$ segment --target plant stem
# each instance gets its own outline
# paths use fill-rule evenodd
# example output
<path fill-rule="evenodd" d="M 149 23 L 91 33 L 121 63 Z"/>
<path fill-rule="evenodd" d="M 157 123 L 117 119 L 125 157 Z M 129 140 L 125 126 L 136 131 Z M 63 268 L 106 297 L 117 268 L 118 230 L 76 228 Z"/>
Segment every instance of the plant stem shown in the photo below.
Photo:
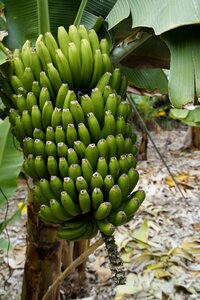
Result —
<path fill-rule="evenodd" d="M 38 12 L 38 20 L 39 34 L 43 34 L 50 31 L 50 27 L 49 12 L 48 0 L 37 0 Z"/>
<path fill-rule="evenodd" d="M 84 11 L 85 7 L 87 3 L 87 0 L 82 0 L 78 11 L 76 17 L 74 21 L 74 25 L 77 26 L 79 25 Z"/>
<path fill-rule="evenodd" d="M 54 282 L 48 289 L 44 296 L 43 296 L 42 300 L 47 300 L 49 296 L 50 296 L 54 289 L 58 287 L 65 278 L 78 266 L 86 260 L 88 256 L 94 252 L 98 247 L 104 243 L 103 239 L 101 238 L 98 240 L 93 244 L 76 259 L 72 262 L 72 264 L 63 271 L 57 278 Z"/>

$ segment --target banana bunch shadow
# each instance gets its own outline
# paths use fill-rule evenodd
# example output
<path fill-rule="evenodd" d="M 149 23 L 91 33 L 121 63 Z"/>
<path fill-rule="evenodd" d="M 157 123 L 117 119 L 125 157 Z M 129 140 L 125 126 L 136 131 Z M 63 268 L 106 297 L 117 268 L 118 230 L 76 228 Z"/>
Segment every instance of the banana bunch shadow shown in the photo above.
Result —
<path fill-rule="evenodd" d="M 40 216 L 44 221 L 61 225 L 58 231 L 58 237 L 69 240 L 89 239 L 95 236 L 99 229 L 104 235 L 111 236 L 114 232 L 115 228 L 131 220 L 145 197 L 144 192 L 140 190 L 134 191 L 139 178 L 139 173 L 135 170 L 137 149 L 135 145 L 136 137 L 128 120 L 131 113 L 131 108 L 128 101 L 124 99 L 128 81 L 119 68 L 113 68 L 109 55 L 110 51 L 107 39 L 100 40 L 94 30 L 87 31 L 83 24 L 78 27 L 71 25 L 67 33 L 63 26 L 58 28 L 57 41 L 50 32 L 39 36 L 33 48 L 30 41 L 26 41 L 21 50 L 16 49 L 9 61 L 4 74 L 1 93 L 2 99 L 9 109 L 9 117 L 13 128 L 13 132 L 19 142 L 24 153 L 24 162 L 23 166 L 25 173 L 33 179 L 35 185 L 33 189 L 35 205 L 38 209 Z"/>

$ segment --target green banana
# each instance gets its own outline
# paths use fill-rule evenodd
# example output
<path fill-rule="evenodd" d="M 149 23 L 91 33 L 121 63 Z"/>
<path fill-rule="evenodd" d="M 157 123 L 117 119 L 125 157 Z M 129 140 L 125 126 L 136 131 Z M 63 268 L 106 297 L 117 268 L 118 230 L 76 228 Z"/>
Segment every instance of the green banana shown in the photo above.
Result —
<path fill-rule="evenodd" d="M 71 43 L 72 41 L 76 46 L 78 51 L 80 52 L 81 44 L 81 38 L 79 34 L 78 30 L 76 26 L 72 24 L 72 25 L 69 26 L 68 33 Z"/>
<path fill-rule="evenodd" d="M 62 222 L 67 221 L 73 219 L 73 216 L 69 215 L 65 210 L 63 206 L 55 199 L 51 199 L 50 202 L 50 208 L 52 212 L 52 214 L 61 222 L 59 223 L 64 223 Z"/>
<path fill-rule="evenodd" d="M 12 75 L 10 78 L 10 83 L 15 93 L 18 94 L 19 92 L 18 93 L 18 88 L 22 87 L 23 89 L 24 87 L 24 86 L 22 82 L 16 75 Z"/>
<path fill-rule="evenodd" d="M 126 175 L 129 169 L 130 169 L 129 162 L 127 158 L 127 155 L 123 154 L 124 155 L 121 155 L 119 159 L 120 173 L 123 174 L 121 173 L 126 173 Z"/>
<path fill-rule="evenodd" d="M 50 53 L 52 60 L 56 66 L 56 55 L 55 53 L 58 48 L 58 46 L 57 42 L 53 36 L 50 32 L 46 32 L 44 36 L 45 42 L 46 45 Z"/>
<path fill-rule="evenodd" d="M 40 208 L 39 215 L 41 218 L 43 220 L 48 223 L 60 224 L 60 220 L 56 218 L 54 214 L 52 212 L 51 208 L 48 206 L 44 204 L 42 204 Z"/>
<path fill-rule="evenodd" d="M 46 141 L 46 136 L 44 132 L 40 129 L 38 128 L 34 128 L 33 132 L 33 136 L 34 140 L 39 139 L 44 142 Z"/>
<path fill-rule="evenodd" d="M 120 208 L 120 210 L 124 211 L 126 214 L 128 219 L 131 215 L 132 217 L 138 209 L 140 205 L 139 200 L 136 198 L 134 197 L 129 200 L 123 203 L 123 204 Z"/>
<path fill-rule="evenodd" d="M 21 79 L 23 76 L 25 67 L 24 69 L 24 65 L 20 57 L 16 56 L 17 57 L 14 57 L 13 61 L 14 63 L 15 75 L 19 78 Z"/>
<path fill-rule="evenodd" d="M 31 91 L 32 89 L 32 84 L 35 79 L 34 75 L 31 68 L 30 67 L 26 67 L 24 71 L 23 76 L 21 78 L 22 84 L 23 82 L 23 86 L 27 91 Z"/>
<path fill-rule="evenodd" d="M 82 189 L 79 194 L 79 205 L 82 212 L 82 213 L 86 213 L 91 211 L 91 198 L 89 194 L 86 189 Z"/>
<path fill-rule="evenodd" d="M 40 155 L 44 157 L 46 157 L 46 150 L 45 143 L 39 139 L 35 139 L 37 140 L 34 140 L 34 151 L 35 155 Z"/>
<path fill-rule="evenodd" d="M 30 61 L 31 45 L 31 41 L 29 40 L 27 40 L 22 47 L 21 52 L 21 56 L 23 63 L 25 67 L 30 66 Z"/>
<path fill-rule="evenodd" d="M 82 175 L 81 173 L 81 169 L 80 165 L 76 164 L 72 164 L 69 166 L 68 175 L 68 176 L 74 180 L 75 182 L 77 178 L 78 177 Z"/>
<path fill-rule="evenodd" d="M 108 72 L 112 72 L 113 70 L 113 68 L 111 60 L 108 54 L 107 53 L 103 53 L 102 55 L 103 65 L 103 73 Z"/>
<path fill-rule="evenodd" d="M 120 133 L 116 135 L 115 140 L 116 138 L 117 152 L 117 158 L 118 158 L 125 152 L 124 141 L 125 143 L 123 135 Z"/>
<path fill-rule="evenodd" d="M 111 87 L 110 85 L 106 85 L 104 88 L 103 93 L 104 103 L 106 103 L 106 101 L 109 95 L 113 93 L 114 93 L 114 92 Z M 111 72 L 110 74 L 112 74 Z"/>
<path fill-rule="evenodd" d="M 44 43 L 41 39 L 41 35 L 40 35 L 36 42 L 35 46 L 36 48 L 36 52 L 39 57 L 44 71 L 47 72 L 47 65 L 48 63 L 52 63 L 51 55 L 50 54 L 48 49 Z"/>
<path fill-rule="evenodd" d="M 108 41 L 106 38 L 104 38 L 100 40 L 100 48 L 102 53 L 107 53 L 105 54 L 110 55 L 110 49 Z"/>
<path fill-rule="evenodd" d="M 75 148 L 68 148 L 67 156 L 69 165 L 74 164 L 79 164 L 79 158 L 75 150 L 73 149 Z"/>
<path fill-rule="evenodd" d="M 30 52 L 29 57 L 30 55 L 29 60 L 30 60 L 29 65 L 30 66 L 33 73 L 37 81 L 38 80 L 39 82 L 40 78 L 40 72 L 42 72 L 42 68 L 39 56 L 38 55 L 35 50 L 32 49 Z"/>
<path fill-rule="evenodd" d="M 39 202 L 38 201 L 39 206 L 38 204 L 39 207 L 39 209 L 42 204 L 49 205 L 49 200 L 45 198 L 39 186 L 35 185 L 34 184 L 32 191 L 33 189 L 34 197 L 38 197 L 37 198 Z M 35 198 L 34 200 L 34 205 L 35 203 Z"/>
<path fill-rule="evenodd" d="M 93 55 L 90 43 L 87 39 L 83 39 L 82 38 L 80 47 L 81 55 L 81 74 L 80 72 L 81 87 L 83 90 L 87 89 L 87 87 L 91 79 L 93 71 Z"/>
<path fill-rule="evenodd" d="M 61 194 L 61 202 L 66 212 L 70 215 L 74 217 L 81 214 L 81 210 L 78 203 L 74 201 L 73 200 L 69 194 L 65 191 L 62 191 Z"/>
<path fill-rule="evenodd" d="M 35 167 L 35 158 L 33 154 L 29 154 L 26 160 L 27 164 L 33 175 L 32 177 L 35 178 L 37 177 L 37 172 L 35 171 L 37 171 Z"/>
<path fill-rule="evenodd" d="M 58 40 L 59 46 L 66 58 L 68 58 L 68 46 L 70 42 L 70 40 L 69 36 L 67 32 L 63 26 L 59 26 L 61 27 L 58 27 Z"/>
<path fill-rule="evenodd" d="M 114 187 L 114 180 L 112 176 L 113 175 L 108 174 L 104 179 L 104 188 L 105 196 L 108 197 L 109 192 L 112 187 L 113 185 Z"/>
<path fill-rule="evenodd" d="M 94 55 L 94 62 L 93 73 L 90 82 L 88 86 L 88 90 L 89 90 L 95 87 L 100 77 L 103 75 L 104 71 L 103 66 L 103 62 L 102 55 L 100 49 L 96 49 Z"/>
<path fill-rule="evenodd" d="M 57 160 L 54 156 L 48 156 L 47 161 L 47 169 L 50 176 L 58 176 L 59 174 L 59 168 Z"/>
<path fill-rule="evenodd" d="M 88 191 L 89 190 L 87 182 L 83 176 L 80 176 L 76 178 L 76 187 L 79 194 L 81 190 L 84 189 Z"/>
<path fill-rule="evenodd" d="M 93 53 L 94 54 L 97 52 L 95 51 L 100 49 L 100 45 L 98 36 L 95 30 L 94 29 L 90 29 L 88 33 L 89 38 Z"/>
<path fill-rule="evenodd" d="M 104 183 L 102 176 L 97 172 L 93 173 L 93 174 L 91 178 L 90 185 L 91 190 L 92 190 L 96 187 L 101 188 L 99 189 L 103 189 Z"/>
<path fill-rule="evenodd" d="M 46 161 L 41 155 L 37 155 L 35 158 L 35 162 L 34 163 L 35 169 L 39 178 L 43 178 L 48 177 L 48 171 L 46 165 Z"/>
<path fill-rule="evenodd" d="M 97 83 L 96 85 L 96 89 L 97 87 L 101 92 L 103 94 L 106 87 L 109 83 L 110 79 L 112 75 L 112 73 L 110 72 L 105 72 L 101 77 Z"/>
<path fill-rule="evenodd" d="M 122 173 L 119 177 L 117 183 L 120 188 L 122 193 L 122 197 L 123 201 L 126 201 L 128 195 L 130 191 L 130 181 L 128 175 L 126 173 Z"/>
<path fill-rule="evenodd" d="M 112 73 L 112 76 L 110 80 L 110 84 L 113 90 L 115 90 L 117 93 L 118 91 L 119 90 L 122 79 L 121 69 L 119 68 L 115 68 Z"/>
<path fill-rule="evenodd" d="M 26 98 L 23 96 L 25 95 L 19 94 L 17 95 L 16 96 L 16 104 L 18 109 L 21 114 L 23 114 L 21 113 L 25 110 L 27 110 Z"/>
<path fill-rule="evenodd" d="M 126 100 L 124 101 L 120 101 L 122 102 L 118 105 L 117 112 L 117 116 L 123 116 L 125 121 L 127 120 L 130 115 L 131 110 L 130 109 L 130 105 L 128 101 Z"/>
<path fill-rule="evenodd" d="M 56 94 L 59 90 L 60 86 L 62 85 L 62 81 L 60 75 L 58 71 L 54 66 L 53 63 L 48 63 L 47 68 L 48 68 L 47 73 L 48 71 L 48 76 L 50 80 L 52 86 Z"/>
<path fill-rule="evenodd" d="M 68 49 L 69 63 L 71 71 L 73 82 L 74 87 L 77 91 L 80 87 L 80 83 L 79 77 L 81 73 L 81 59 L 80 55 L 79 50 L 75 44 L 76 43 L 70 42 L 68 45 Z"/>
<path fill-rule="evenodd" d="M 94 170 L 95 170 L 97 162 L 99 156 L 98 154 L 98 150 L 95 144 L 93 143 L 92 143 L 88 145 L 85 151 L 85 157 L 90 163 L 93 169 Z"/>
<path fill-rule="evenodd" d="M 100 231 L 104 234 L 108 236 L 110 236 L 114 233 L 115 229 L 115 226 L 106 219 L 102 219 L 104 220 L 99 220 L 97 221 L 97 225 Z"/>
<path fill-rule="evenodd" d="M 77 192 L 74 180 L 70 177 L 66 176 L 68 177 L 64 177 L 63 182 L 63 188 L 65 192 L 67 192 L 74 201 L 76 201 L 77 197 Z"/>
<path fill-rule="evenodd" d="M 90 96 L 94 106 L 95 114 L 96 118 L 100 124 L 103 116 L 104 110 L 104 100 L 102 95 L 101 90 L 96 87 L 97 88 L 93 88 L 91 92 L 91 96 Z"/>
<path fill-rule="evenodd" d="M 69 147 L 73 147 L 74 142 L 78 139 L 77 132 L 75 127 L 74 124 L 68 124 L 67 129 L 66 135 L 67 143 Z"/>
<path fill-rule="evenodd" d="M 20 117 L 18 114 L 17 110 L 13 108 L 10 108 L 9 111 L 9 120 L 12 126 L 14 127 L 16 122 L 16 117 L 17 117 L 21 118 Z"/>
<path fill-rule="evenodd" d="M 51 119 L 51 126 L 53 127 L 54 131 L 55 129 L 58 125 L 62 125 L 62 112 L 61 108 L 55 107 L 52 114 Z"/>
<path fill-rule="evenodd" d="M 125 96 L 128 84 L 128 81 L 125 75 L 122 75 L 121 82 L 120 86 L 118 90 L 118 94 L 123 98 Z"/>
<path fill-rule="evenodd" d="M 31 117 L 28 111 L 29 110 L 24 110 L 22 113 L 21 121 L 25 130 L 27 136 L 32 137 L 33 137 L 33 129 L 32 124 Z"/>
<path fill-rule="evenodd" d="M 57 176 L 51 176 L 50 179 L 50 185 L 54 193 L 57 197 L 59 200 L 60 198 L 61 193 L 63 190 L 63 181 Z"/>
<path fill-rule="evenodd" d="M 131 193 L 136 186 L 139 179 L 139 175 L 138 171 L 133 168 L 130 168 L 127 175 L 128 175 L 129 181 L 129 194 Z"/>
<path fill-rule="evenodd" d="M 46 129 L 46 141 L 50 141 L 54 142 L 55 140 L 55 134 L 54 130 L 52 126 L 48 126 Z"/>
<path fill-rule="evenodd" d="M 55 131 L 55 143 L 57 143 L 57 144 L 61 142 L 65 143 L 66 141 L 66 135 L 64 130 L 62 126 L 61 125 L 57 125 L 59 126 L 56 126 Z"/>
<path fill-rule="evenodd" d="M 39 99 L 39 105 L 41 112 L 43 109 L 44 105 L 46 101 L 50 101 L 51 97 L 49 91 L 47 87 L 42 87 L 40 92 Z"/>
<path fill-rule="evenodd" d="M 70 102 L 74 100 L 77 100 L 77 97 L 74 91 L 72 90 L 68 90 L 67 94 L 64 101 L 63 108 L 63 109 L 65 108 L 69 108 L 70 106 Z"/>
<path fill-rule="evenodd" d="M 51 84 L 51 81 L 50 80 L 44 71 L 43 71 L 41 72 L 40 73 L 40 83 L 41 87 L 47 87 L 49 92 L 50 92 L 50 94 L 53 100 L 55 97 L 55 93 Z"/>
<path fill-rule="evenodd" d="M 94 213 L 94 216 L 96 220 L 102 220 L 106 218 L 110 213 L 112 209 L 112 205 L 111 202 L 102 202 Z"/>
<path fill-rule="evenodd" d="M 120 186 L 116 184 L 114 185 L 113 185 L 109 191 L 108 198 L 108 200 L 112 205 L 113 210 L 115 210 L 119 208 L 123 200 L 123 195 L 120 187 L 118 187 Z"/>
<path fill-rule="evenodd" d="M 87 29 L 86 28 L 84 25 L 80 24 L 78 28 L 78 30 L 81 40 L 83 39 L 87 39 L 89 43 L 90 41 Z"/>
<path fill-rule="evenodd" d="M 40 94 L 41 89 L 40 85 L 39 80 L 37 81 L 33 81 L 32 85 L 32 89 L 31 90 L 34 95 L 35 95 L 36 99 L 38 99 Z M 37 104 L 36 102 L 35 104 Z"/>
<path fill-rule="evenodd" d="M 77 100 L 74 100 L 70 102 L 69 107 L 72 114 L 74 120 L 76 124 L 83 123 L 85 123 L 85 118 L 83 110 L 81 106 Z"/>
<path fill-rule="evenodd" d="M 108 165 L 109 174 L 113 177 L 114 181 L 117 181 L 118 177 L 120 173 L 120 166 L 119 162 L 116 157 L 111 157 Z"/>
<path fill-rule="evenodd" d="M 127 221 L 127 216 L 125 212 L 121 210 L 120 211 L 111 213 L 108 218 L 109 221 L 116 226 L 120 226 L 126 223 Z"/>
<path fill-rule="evenodd" d="M 67 228 L 72 229 L 77 228 L 83 225 L 87 220 L 87 215 L 78 215 L 78 216 L 73 218 L 73 219 L 68 221 L 63 224 L 65 228 Z"/>
<path fill-rule="evenodd" d="M 48 157 L 49 156 L 56 156 L 57 154 L 57 149 L 56 145 L 53 141 L 47 140 L 45 146 L 45 151 Z"/>
<path fill-rule="evenodd" d="M 78 132 L 79 140 L 84 143 L 85 146 L 87 147 L 91 142 L 90 134 L 87 128 L 84 123 L 79 123 L 78 126 Z"/>
<path fill-rule="evenodd" d="M 97 187 L 93 189 L 91 197 L 92 197 L 92 206 L 95 211 L 103 201 L 104 199 L 104 195 L 100 188 L 97 188 Z"/>
<path fill-rule="evenodd" d="M 131 153 L 132 151 L 133 144 L 131 138 L 130 137 L 126 137 L 124 143 L 125 150 L 125 154 Z"/>
<path fill-rule="evenodd" d="M 59 238 L 69 240 L 74 241 L 80 238 L 88 229 L 90 225 L 89 221 L 87 221 L 81 226 L 77 228 L 71 229 L 73 228 L 62 228 L 58 230 L 57 234 Z"/>
<path fill-rule="evenodd" d="M 37 185 L 40 187 L 41 191 L 45 198 L 49 200 L 50 202 L 50 199 L 54 199 L 56 196 L 53 191 L 51 187 L 50 183 L 47 179 L 43 178 L 41 178 L 38 183 L 37 181 L 36 184 Z"/>
<path fill-rule="evenodd" d="M 101 138 L 105 138 L 109 135 L 114 135 L 115 131 L 116 122 L 114 117 L 111 111 L 109 110 L 107 111 L 105 111 L 104 120 L 104 124 L 100 134 Z"/>
<path fill-rule="evenodd" d="M 81 106 L 83 111 L 86 117 L 88 113 L 93 112 L 91 113 L 95 114 L 95 110 L 93 102 L 91 98 L 86 94 L 82 96 L 81 97 Z"/>
<path fill-rule="evenodd" d="M 68 150 L 68 146 L 64 143 L 63 142 L 59 142 L 57 145 L 57 153 L 59 157 L 67 157 Z"/>
<path fill-rule="evenodd" d="M 101 130 L 100 127 L 98 120 L 92 112 L 91 112 L 87 114 L 87 121 L 90 134 L 91 138 L 92 141 L 97 142 L 99 139 Z"/>
<path fill-rule="evenodd" d="M 145 192 L 142 190 L 138 190 L 132 193 L 131 194 L 130 196 L 138 199 L 138 200 L 140 204 L 144 201 L 145 197 Z"/>
<path fill-rule="evenodd" d="M 24 138 L 23 141 L 23 151 L 26 157 L 27 156 L 30 154 L 35 154 L 34 140 L 30 137 L 26 137 L 28 138 Z"/>
<path fill-rule="evenodd" d="M 110 93 L 112 94 L 109 94 L 106 100 L 105 107 L 105 111 L 108 110 L 110 110 L 114 116 L 115 116 L 117 109 L 117 97 L 115 93 Z"/>
<path fill-rule="evenodd" d="M 69 87 L 67 83 L 62 83 L 62 84 L 59 89 L 57 94 L 55 103 L 55 107 L 62 108 L 63 108 L 64 101 L 66 96 L 69 89 Z"/>
<path fill-rule="evenodd" d="M 135 168 L 137 164 L 137 161 L 135 157 L 132 153 L 128 153 L 130 154 L 126 154 L 126 156 L 129 166 L 130 169 L 132 167 Z"/>
<path fill-rule="evenodd" d="M 25 129 L 24 129 L 22 121 L 20 116 L 18 114 L 15 118 L 15 122 L 14 133 L 20 143 L 21 144 L 23 140 L 26 136 Z"/>
<path fill-rule="evenodd" d="M 68 85 L 70 89 L 73 89 L 73 83 L 71 71 L 70 67 L 69 62 L 63 51 L 61 49 L 57 49 L 56 52 L 56 59 L 58 70 L 60 74 L 60 76 L 63 82 Z"/>
<path fill-rule="evenodd" d="M 101 157 L 101 155 L 98 159 L 97 163 L 96 170 L 102 177 L 104 179 L 108 173 L 108 165 L 106 161 L 105 157 Z"/>
<path fill-rule="evenodd" d="M 123 135 L 125 135 L 126 125 L 126 123 L 123 117 L 122 116 L 118 116 L 116 120 L 115 135 L 118 135 L 116 134 L 121 133 Z"/>
<path fill-rule="evenodd" d="M 105 157 L 106 160 L 108 160 L 108 148 L 107 141 L 103 138 L 99 140 L 97 144 L 97 146 L 98 152 L 100 157 Z"/>
<path fill-rule="evenodd" d="M 58 162 L 59 171 L 62 178 L 67 177 L 68 173 L 69 164 L 68 163 L 65 157 L 59 157 L 59 164 Z"/>
<path fill-rule="evenodd" d="M 46 101 L 43 106 L 42 111 L 42 127 L 43 127 L 45 131 L 49 125 L 50 126 L 51 126 L 51 122 L 52 116 L 54 110 L 53 105 L 51 101 Z"/>
<path fill-rule="evenodd" d="M 68 124 L 73 124 L 74 122 L 71 112 L 69 109 L 70 108 L 64 108 L 62 111 L 62 125 L 64 130 L 66 131 L 67 129 Z"/>
<path fill-rule="evenodd" d="M 106 141 L 108 148 L 108 156 L 109 158 L 113 157 L 117 155 L 117 147 L 116 138 L 112 135 L 108 135 L 106 139 Z"/>
<path fill-rule="evenodd" d="M 32 108 L 35 104 L 36 106 L 37 104 L 37 99 L 34 93 L 32 92 L 28 92 L 26 98 L 26 105 L 29 112 L 30 114 L 32 110 Z"/>
<path fill-rule="evenodd" d="M 87 182 L 89 184 L 91 180 L 93 173 L 93 168 L 88 159 L 84 158 L 81 161 L 81 168 L 83 176 Z"/>
<path fill-rule="evenodd" d="M 33 128 L 38 128 L 42 130 L 43 130 L 42 121 L 42 115 L 40 110 L 38 106 L 39 105 L 34 105 L 32 106 L 31 115 L 31 119 Z"/>
<path fill-rule="evenodd" d="M 85 144 L 81 141 L 79 140 L 78 140 L 74 142 L 74 149 L 78 155 L 79 158 L 82 159 L 84 157 L 86 148 Z"/>

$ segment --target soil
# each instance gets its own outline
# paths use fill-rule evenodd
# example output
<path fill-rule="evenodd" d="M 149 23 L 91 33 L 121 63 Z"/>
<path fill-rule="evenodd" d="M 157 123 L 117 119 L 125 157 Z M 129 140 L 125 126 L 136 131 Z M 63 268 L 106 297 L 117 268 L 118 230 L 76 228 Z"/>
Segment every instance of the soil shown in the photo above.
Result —
<path fill-rule="evenodd" d="M 126 285 L 115 287 L 113 282 L 105 247 L 101 246 L 88 258 L 87 267 L 87 284 L 82 291 L 78 299 L 91 300 L 113 299 L 117 300 L 134 299 L 148 300 L 153 299 L 163 300 L 167 299 L 182 300 L 200 299 L 200 211 L 199 207 L 200 189 L 199 181 L 200 171 L 200 150 L 184 150 L 183 147 L 186 131 L 183 126 L 172 130 L 164 130 L 159 127 L 158 131 L 150 132 L 161 154 L 175 178 L 179 188 L 177 188 L 155 149 L 149 141 L 148 146 L 147 161 L 139 161 L 137 168 L 140 174 L 140 180 L 137 186 L 146 191 L 146 198 L 133 220 L 126 225 L 120 227 L 115 234 L 115 239 L 126 269 Z M 20 218 L 8 226 L 2 236 L 10 240 L 11 250 L 0 251 L 0 300 L 20 300 L 26 244 L 26 212 Z M 25 181 L 19 179 L 19 185 L 14 197 L 9 201 L 8 216 L 16 211 L 19 204 L 26 199 L 26 188 Z M 61 300 L 69 299 L 64 284 L 61 293 Z M 0 210 L 1 216 L 5 216 L 5 208 Z"/>

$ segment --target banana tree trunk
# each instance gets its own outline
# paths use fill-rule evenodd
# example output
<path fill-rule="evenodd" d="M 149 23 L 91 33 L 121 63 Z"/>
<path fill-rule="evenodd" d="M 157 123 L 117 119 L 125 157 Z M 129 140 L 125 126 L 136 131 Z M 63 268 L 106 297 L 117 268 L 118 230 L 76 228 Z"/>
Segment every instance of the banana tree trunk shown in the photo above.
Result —
<path fill-rule="evenodd" d="M 33 203 L 33 194 L 31 188 L 33 182 L 29 181 L 27 205 L 27 239 L 26 260 L 24 270 L 24 274 L 21 300 L 41 300 L 48 288 L 60 274 L 62 270 L 69 266 L 75 258 L 76 258 L 88 248 L 88 241 L 86 240 L 74 243 L 72 242 L 58 240 L 56 235 L 57 225 L 48 224 L 41 221 L 38 217 L 38 212 Z M 65 285 L 65 290 L 67 285 L 69 299 L 71 299 L 71 295 L 77 295 L 80 293 L 81 287 L 85 285 L 85 262 L 73 273 L 72 280 L 73 284 L 71 284 L 71 280 L 66 280 Z M 56 288 L 48 299 L 49 300 L 60 300 L 60 287 Z"/>

